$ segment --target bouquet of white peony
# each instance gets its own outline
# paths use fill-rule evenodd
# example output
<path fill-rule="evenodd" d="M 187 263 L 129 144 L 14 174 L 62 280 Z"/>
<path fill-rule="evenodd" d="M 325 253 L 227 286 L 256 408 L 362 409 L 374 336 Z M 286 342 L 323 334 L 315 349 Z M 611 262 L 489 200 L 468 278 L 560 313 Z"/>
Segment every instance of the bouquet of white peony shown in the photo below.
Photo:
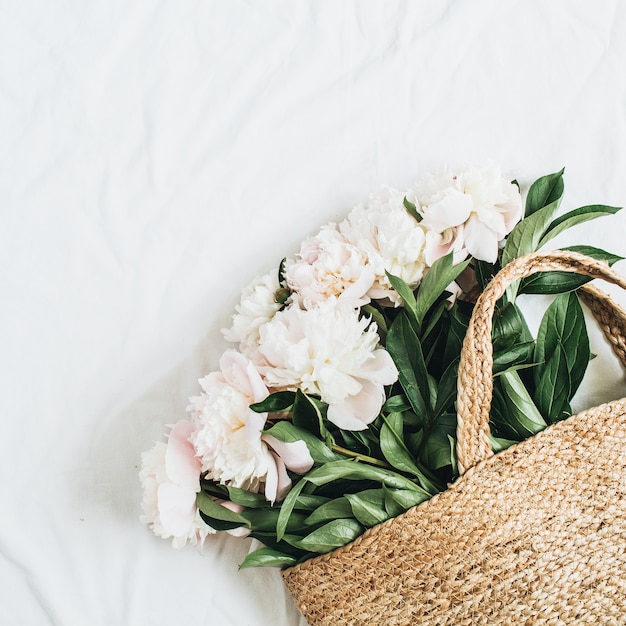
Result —
<path fill-rule="evenodd" d="M 264 546 L 250 553 L 241 566 L 289 567 L 353 541 L 367 529 L 400 514 L 442 490 L 459 475 L 455 449 L 457 372 L 462 343 L 477 295 L 499 269 L 517 257 L 540 248 L 569 227 L 619 210 L 601 205 L 583 206 L 557 216 L 563 192 L 563 171 L 544 176 L 531 185 L 523 203 L 518 183 L 505 180 L 496 166 L 489 166 L 427 176 L 405 193 L 388 188 L 353 209 L 341 223 L 324 225 L 318 234 L 303 242 L 298 254 L 245 287 L 225 338 L 235 346 L 222 355 L 220 369 L 200 379 L 201 394 L 190 399 L 189 416 L 172 426 L 166 443 L 159 442 L 142 457 L 143 521 L 178 548 L 188 541 L 201 546 L 209 535 L 222 531 L 259 540 Z M 581 381 L 591 355 L 577 289 L 588 277 L 551 271 L 528 278 L 509 288 L 493 316 L 494 397 L 491 409 L 492 448 L 497 452 L 570 415 L 570 402 Z M 515 299 L 522 293 L 556 294 L 533 338 Z M 588 245 L 568 248 L 612 264 L 621 258 Z"/>

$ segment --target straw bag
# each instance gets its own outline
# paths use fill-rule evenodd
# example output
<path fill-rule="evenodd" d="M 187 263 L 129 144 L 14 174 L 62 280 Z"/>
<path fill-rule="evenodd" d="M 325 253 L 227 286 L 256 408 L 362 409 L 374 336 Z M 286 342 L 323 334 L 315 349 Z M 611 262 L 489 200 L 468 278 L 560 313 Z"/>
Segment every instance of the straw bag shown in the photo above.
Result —
<path fill-rule="evenodd" d="M 626 289 L 626 280 L 602 263 L 574 253 L 555 252 L 526 255 L 509 264 L 491 282 L 477 302 L 465 340 L 459 369 L 457 451 L 461 477 L 448 489 L 402 515 L 373 528 L 347 546 L 282 572 L 286 584 L 310 625 L 317 625 L 478 624 L 626 624 L 626 398 L 579 413 L 555 425 L 494 457 L 489 444 L 489 411 L 493 386 L 492 371 L 491 320 L 496 302 L 511 282 L 536 272 L 559 270 L 603 278 Z M 626 365 L 626 313 L 595 287 L 585 286 L 579 292 L 594 314 L 622 362 Z"/>

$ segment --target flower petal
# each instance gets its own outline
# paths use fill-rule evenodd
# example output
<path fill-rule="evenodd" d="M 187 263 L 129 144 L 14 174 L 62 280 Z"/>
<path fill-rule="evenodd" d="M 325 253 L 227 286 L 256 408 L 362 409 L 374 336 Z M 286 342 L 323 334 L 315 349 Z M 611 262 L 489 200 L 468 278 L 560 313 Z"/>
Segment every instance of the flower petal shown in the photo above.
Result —
<path fill-rule="evenodd" d="M 220 360 L 220 368 L 227 382 L 243 393 L 247 396 L 253 398 L 255 402 L 261 401 L 269 395 L 269 391 L 263 382 L 260 375 L 253 364 L 244 356 L 240 353 L 234 350 L 228 350 L 222 356 Z"/>
<path fill-rule="evenodd" d="M 277 500 L 278 482 L 278 469 L 273 458 L 268 464 L 267 472 L 265 478 L 265 484 L 264 493 L 267 500 L 273 504 Z"/>
<path fill-rule="evenodd" d="M 176 537 L 186 537 L 189 533 L 194 523 L 196 511 L 196 493 L 191 487 L 178 485 L 171 483 L 164 483 L 158 487 L 157 498 L 159 515 L 162 526 L 166 534 Z"/>
<path fill-rule="evenodd" d="M 291 489 L 292 481 L 287 473 L 285 465 L 281 458 L 272 453 L 276 464 L 278 480 L 276 498 L 277 501 L 282 501 L 290 490 Z"/>
<path fill-rule="evenodd" d="M 422 225 L 432 229 L 440 233 L 447 229 L 464 223 L 470 215 L 474 207 L 473 199 L 470 195 L 462 193 L 460 190 L 449 188 L 444 191 L 443 198 L 423 209 L 424 215 Z"/>
<path fill-rule="evenodd" d="M 283 462 L 288 469 L 299 474 L 303 474 L 310 470 L 314 463 L 307 446 L 304 441 L 286 442 L 282 442 L 275 437 L 270 435 L 263 435 L 262 440 L 266 442 Z"/>
<path fill-rule="evenodd" d="M 353 431 L 364 430 L 379 414 L 385 398 L 383 384 L 377 384 L 368 380 L 362 379 L 362 389 L 357 395 L 347 397 L 343 401 L 329 405 L 328 412 L 328 419 L 340 428 Z"/>
<path fill-rule="evenodd" d="M 373 357 L 369 359 L 356 371 L 354 375 L 361 379 L 367 380 L 384 385 L 389 385 L 395 383 L 398 378 L 398 371 L 389 353 L 384 348 L 378 348 L 372 353 Z"/>
<path fill-rule="evenodd" d="M 201 462 L 196 456 L 196 451 L 189 438 L 194 431 L 193 424 L 187 420 L 179 420 L 172 428 L 168 441 L 165 459 L 166 474 L 171 482 L 193 488 L 199 492 L 199 477 L 201 473 Z"/>
<path fill-rule="evenodd" d="M 228 500 L 217 500 L 218 503 L 225 508 L 233 512 L 238 514 L 242 512 L 245 508 L 244 506 L 240 505 Z"/>
<path fill-rule="evenodd" d="M 507 231 L 505 223 L 505 216 L 494 207 L 488 207 L 490 208 L 480 210 L 475 214 L 482 223 L 493 231 L 499 239 L 497 240 L 504 238 L 508 231 Z"/>
<path fill-rule="evenodd" d="M 505 226 L 507 235 L 521 219 L 523 215 L 523 207 L 521 197 L 515 185 L 511 184 L 512 191 L 508 201 L 502 205 L 504 212 Z"/>
<path fill-rule="evenodd" d="M 258 413 L 249 409 L 248 409 L 246 417 L 246 439 L 252 442 L 256 441 L 264 427 L 267 419 L 267 413 Z"/>
<path fill-rule="evenodd" d="M 274 453 L 269 451 L 273 461 L 269 463 L 268 470 L 265 481 L 265 498 L 272 503 L 283 500 L 289 491 L 292 483 L 286 471 L 284 462 Z"/>
<path fill-rule="evenodd" d="M 454 240 L 452 240 L 446 243 L 445 242 L 441 234 L 433 230 L 429 230 L 426 234 L 425 257 L 426 264 L 430 267 L 440 258 L 444 256 L 449 252 Z"/>
<path fill-rule="evenodd" d="M 498 249 L 498 237 L 496 233 L 480 221 L 476 215 L 473 215 L 468 221 L 465 228 L 465 245 L 470 254 L 479 260 L 495 263 L 497 259 Z"/>

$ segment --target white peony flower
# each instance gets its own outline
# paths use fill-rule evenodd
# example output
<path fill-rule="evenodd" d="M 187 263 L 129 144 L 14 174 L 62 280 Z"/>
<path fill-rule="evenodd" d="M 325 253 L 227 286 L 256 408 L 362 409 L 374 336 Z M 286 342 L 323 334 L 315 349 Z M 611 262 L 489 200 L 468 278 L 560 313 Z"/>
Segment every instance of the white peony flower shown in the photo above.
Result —
<path fill-rule="evenodd" d="M 384 386 L 397 381 L 397 371 L 389 353 L 378 345 L 377 325 L 366 318 L 359 318 L 359 312 L 346 303 L 332 297 L 311 310 L 301 310 L 295 305 L 283 310 L 261 328 L 259 348 L 256 356 L 259 370 L 269 387 L 280 389 L 300 389 L 307 394 L 318 395 L 329 405 L 328 418 L 339 427 L 349 430 L 364 430 L 379 414 L 385 397 Z"/>
<path fill-rule="evenodd" d="M 367 206 L 359 205 L 352 210 L 344 221 L 340 223 L 339 229 L 347 241 L 364 252 L 367 257 L 368 265 L 376 278 L 367 295 L 376 300 L 388 299 L 397 305 L 401 303 L 401 299 L 392 287 L 386 275 L 386 271 L 401 278 L 412 287 L 417 286 L 423 275 L 426 265 L 424 254 L 425 240 L 425 232 L 421 225 L 409 214 L 403 204 L 404 195 L 390 188 L 385 188 L 377 195 L 372 196 Z"/>
<path fill-rule="evenodd" d="M 277 301 L 277 294 L 281 290 L 278 278 L 278 270 L 276 269 L 257 277 L 247 286 L 242 291 L 240 302 L 235 308 L 236 312 L 233 316 L 233 322 L 231 328 L 222 331 L 227 341 L 239 344 L 240 351 L 246 355 L 255 349 L 258 341 L 260 327 L 272 318 L 282 305 Z"/>
<path fill-rule="evenodd" d="M 426 261 L 431 266 L 436 259 L 454 250 L 455 262 L 459 262 L 469 254 L 478 259 L 493 263 L 497 260 L 498 244 L 513 228 L 522 217 L 522 201 L 518 188 L 503 178 L 498 167 L 490 164 L 481 168 L 470 168 L 457 174 L 446 171 L 436 176 L 430 175 L 416 185 L 415 194 L 419 203 L 419 210 L 424 218 L 421 223 L 431 234 L 427 236 Z"/>
<path fill-rule="evenodd" d="M 173 537 L 173 545 L 177 548 L 184 546 L 188 541 L 201 547 L 208 534 L 216 533 L 200 517 L 196 504 L 196 495 L 200 489 L 200 462 L 196 457 L 194 448 L 188 440 L 193 428 L 191 422 L 182 420 L 173 426 L 167 443 L 157 442 L 153 448 L 142 455 L 142 468 L 140 473 L 143 489 L 143 513 L 140 520 L 150 526 L 156 535 L 165 538 Z"/>
<path fill-rule="evenodd" d="M 222 355 L 219 372 L 213 372 L 199 381 L 204 393 L 191 399 L 190 409 L 196 429 L 190 438 L 201 460 L 202 470 L 208 478 L 220 483 L 256 492 L 264 487 L 265 496 L 272 501 L 283 499 L 292 484 L 285 468 L 302 474 L 312 467 L 313 462 L 305 442 L 284 443 L 262 434 L 268 413 L 259 414 L 249 408 L 250 404 L 261 401 L 267 397 L 268 390 L 253 364 L 238 352 L 228 351 Z"/>
<path fill-rule="evenodd" d="M 368 303 L 370 299 L 365 295 L 374 282 L 374 275 L 367 264 L 367 258 L 363 252 L 346 241 L 333 225 L 327 225 L 315 236 L 304 241 L 295 260 L 288 261 L 285 274 L 287 285 L 293 293 L 292 298 L 303 308 L 311 308 L 321 301 L 334 297 L 351 302 L 353 306 L 358 307 Z"/>

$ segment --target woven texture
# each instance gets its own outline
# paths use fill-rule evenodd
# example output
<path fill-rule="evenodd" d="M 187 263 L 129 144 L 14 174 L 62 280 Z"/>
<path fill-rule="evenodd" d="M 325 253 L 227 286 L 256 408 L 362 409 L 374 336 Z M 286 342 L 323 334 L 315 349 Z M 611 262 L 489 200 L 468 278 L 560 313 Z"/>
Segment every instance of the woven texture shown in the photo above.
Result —
<path fill-rule="evenodd" d="M 491 319 L 495 303 L 509 283 L 534 272 L 558 269 L 600 277 L 626 288 L 626 281 L 605 265 L 574 253 L 536 253 L 516 260 L 495 277 L 477 302 L 463 350 L 459 372 L 457 450 L 464 474 L 447 490 L 402 515 L 369 530 L 352 544 L 283 572 L 284 580 L 311 626 L 326 624 L 455 624 L 626 624 L 626 398 L 580 413 L 493 457 L 486 441 L 489 434 L 488 416 L 492 389 Z M 594 287 L 584 287 L 583 295 L 622 362 L 626 364 L 626 314 Z"/>

